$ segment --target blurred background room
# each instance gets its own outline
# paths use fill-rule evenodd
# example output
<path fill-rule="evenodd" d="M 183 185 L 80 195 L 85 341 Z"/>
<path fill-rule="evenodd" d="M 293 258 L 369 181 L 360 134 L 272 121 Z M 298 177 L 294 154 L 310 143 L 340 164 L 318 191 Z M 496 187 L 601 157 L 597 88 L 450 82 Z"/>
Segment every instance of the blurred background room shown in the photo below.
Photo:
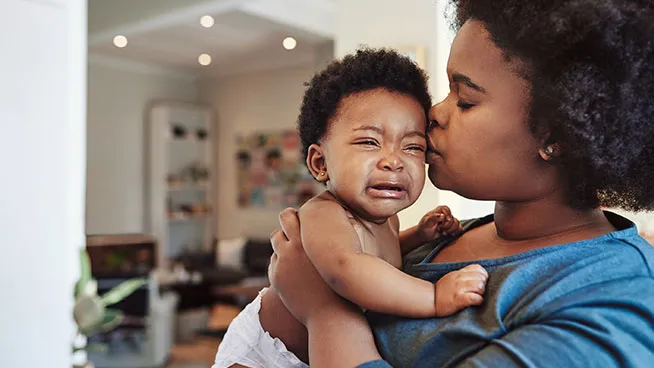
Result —
<path fill-rule="evenodd" d="M 13 213 L 42 207 L 42 223 L 51 223 L 54 231 L 39 238 L 24 231 L 5 241 L 39 244 L 58 239 L 66 248 L 51 248 L 41 255 L 35 250 L 19 257 L 43 273 L 66 271 L 56 279 L 26 279 L 49 293 L 55 313 L 72 310 L 72 282 L 78 278 L 78 251 L 81 245 L 87 251 L 99 295 L 126 280 L 141 278 L 147 282 L 113 306 L 125 316 L 113 328 L 88 334 L 75 344 L 85 347 L 75 358 L 77 362 L 91 361 L 98 368 L 209 367 L 228 322 L 268 283 L 265 274 L 271 250 L 268 235 L 278 226 L 277 215 L 283 207 L 297 207 L 320 190 L 302 163 L 295 125 L 306 82 L 324 66 L 363 45 L 395 48 L 412 57 L 430 76 L 430 88 L 435 102 L 449 93 L 445 67 L 453 32 L 444 16 L 444 2 L 429 0 L 160 0 L 6 0 L 11 12 L 5 12 L 5 38 L 17 29 L 37 33 L 19 42 L 27 49 L 24 60 L 2 68 L 8 70 L 49 60 L 68 72 L 58 75 L 54 68 L 28 78 L 14 74 L 15 86 L 24 85 L 41 92 L 28 100 L 61 106 L 37 111 L 33 120 L 61 119 L 63 128 L 39 130 L 36 124 L 17 134 L 39 136 L 40 151 L 31 156 L 36 180 L 54 180 L 47 200 L 31 194 Z M 470 218 L 491 213 L 494 203 L 470 201 L 449 192 L 436 191 L 428 182 L 419 201 L 400 215 L 403 228 L 412 225 L 437 204 L 448 204 L 457 218 Z M 654 235 L 654 220 L 652 214 L 628 214 L 648 237 Z M 71 318 L 56 322 L 42 322 L 44 328 L 76 333 Z M 11 298 L 29 300 L 29 292 L 8 286 Z M 13 180 L 13 193 L 40 191 Z M 33 19 L 34 30 L 18 25 L 17 19 Z M 72 210 L 62 215 L 56 209 L 73 204 Z M 67 50 L 57 58 L 57 41 Z M 8 326 L 20 326 L 4 313 Z M 11 311 L 29 313 L 17 305 Z M 7 263 L 5 270 L 22 267 Z M 51 201 L 64 193 L 60 204 Z M 10 142 L 3 148 L 12 154 Z M 89 32 L 81 34 L 82 22 Z"/>
<path fill-rule="evenodd" d="M 88 5 L 88 95 L 86 217 L 87 246 L 96 278 L 109 279 L 154 275 L 156 291 L 136 292 L 126 299 L 135 310 L 126 310 L 130 317 L 139 317 L 143 327 L 123 326 L 89 338 L 90 343 L 104 343 L 110 348 L 88 354 L 97 367 L 148 367 L 167 363 L 169 367 L 209 366 L 226 325 L 266 282 L 265 271 L 271 251 L 268 236 L 278 225 L 277 213 L 287 206 L 297 207 L 321 189 L 310 177 L 300 158 L 296 122 L 306 80 L 336 57 L 340 57 L 362 45 L 392 47 L 411 55 L 426 70 L 444 69 L 445 58 L 437 56 L 449 43 L 447 25 L 432 22 L 442 10 L 432 1 L 386 2 L 307 0 L 89 0 Z M 437 192 L 428 185 L 424 200 L 404 215 L 407 225 L 416 221 L 434 202 Z M 460 216 L 471 216 L 491 210 L 492 204 L 479 203 Z"/>

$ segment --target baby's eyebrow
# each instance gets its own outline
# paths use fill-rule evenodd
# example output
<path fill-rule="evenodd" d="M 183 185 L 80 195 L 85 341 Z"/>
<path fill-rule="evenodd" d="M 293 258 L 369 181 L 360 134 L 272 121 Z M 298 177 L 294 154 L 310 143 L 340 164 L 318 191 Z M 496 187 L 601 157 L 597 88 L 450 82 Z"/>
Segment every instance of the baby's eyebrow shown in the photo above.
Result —
<path fill-rule="evenodd" d="M 364 125 L 353 128 L 353 131 L 367 131 L 365 130 L 373 131 L 381 135 L 383 135 L 384 131 L 381 127 L 370 125 Z M 426 138 L 425 132 L 423 131 L 417 130 L 413 130 L 408 132 L 404 135 L 405 139 L 406 137 L 410 137 L 417 136 L 424 139 Z"/>
<path fill-rule="evenodd" d="M 353 128 L 353 131 L 358 131 L 369 130 L 374 131 L 379 134 L 383 134 L 383 129 L 379 127 L 371 125 L 364 125 Z"/>
<path fill-rule="evenodd" d="M 405 137 L 410 137 L 417 136 L 422 138 L 426 138 L 425 132 L 417 130 L 413 130 L 405 134 Z"/>

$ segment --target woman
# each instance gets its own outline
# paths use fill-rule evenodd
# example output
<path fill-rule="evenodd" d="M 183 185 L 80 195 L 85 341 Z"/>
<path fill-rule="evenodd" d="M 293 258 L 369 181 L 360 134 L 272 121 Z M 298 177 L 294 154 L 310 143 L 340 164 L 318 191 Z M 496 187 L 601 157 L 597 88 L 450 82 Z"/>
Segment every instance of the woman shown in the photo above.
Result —
<path fill-rule="evenodd" d="M 640 237 L 632 223 L 599 207 L 620 207 L 631 210 L 654 210 L 654 49 L 653 6 L 651 1 L 589 0 L 551 1 L 516 1 L 456 0 L 458 33 L 452 45 L 447 71 L 450 82 L 450 94 L 430 110 L 428 165 L 430 181 L 437 187 L 473 199 L 496 200 L 494 215 L 466 222 L 462 236 L 426 244 L 404 257 L 404 272 L 434 282 L 449 271 L 475 262 L 490 272 L 484 304 L 445 318 L 413 320 L 371 313 L 366 315 L 337 297 L 318 276 L 302 250 L 297 218 L 291 209 L 280 214 L 281 230 L 272 234 L 274 250 L 270 270 L 271 281 L 291 313 L 308 327 L 311 365 L 316 367 L 453 366 L 488 367 L 537 366 L 560 367 L 646 367 L 654 363 L 654 249 Z"/>

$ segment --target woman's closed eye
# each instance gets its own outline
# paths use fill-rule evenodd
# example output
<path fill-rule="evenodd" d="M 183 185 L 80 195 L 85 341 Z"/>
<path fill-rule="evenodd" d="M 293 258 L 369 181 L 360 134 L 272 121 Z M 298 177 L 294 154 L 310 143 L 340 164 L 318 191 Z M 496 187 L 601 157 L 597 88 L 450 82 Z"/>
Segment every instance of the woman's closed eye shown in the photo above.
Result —
<path fill-rule="evenodd" d="M 457 103 L 457 107 L 458 107 L 462 110 L 467 110 L 475 106 L 474 104 L 466 102 L 462 100 L 458 100 Z"/>

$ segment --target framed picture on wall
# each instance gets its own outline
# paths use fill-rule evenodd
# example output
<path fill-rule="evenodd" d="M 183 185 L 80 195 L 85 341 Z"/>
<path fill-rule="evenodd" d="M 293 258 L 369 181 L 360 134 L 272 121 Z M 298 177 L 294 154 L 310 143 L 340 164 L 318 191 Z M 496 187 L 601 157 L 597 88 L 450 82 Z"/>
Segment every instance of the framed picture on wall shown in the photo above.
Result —
<path fill-rule="evenodd" d="M 300 152 L 300 138 L 296 130 L 285 130 L 283 131 L 255 132 L 250 134 L 236 136 L 236 161 L 238 188 L 238 196 L 237 200 L 240 207 L 254 207 L 276 209 L 287 207 L 298 207 L 317 193 L 316 183 L 306 168 Z"/>

